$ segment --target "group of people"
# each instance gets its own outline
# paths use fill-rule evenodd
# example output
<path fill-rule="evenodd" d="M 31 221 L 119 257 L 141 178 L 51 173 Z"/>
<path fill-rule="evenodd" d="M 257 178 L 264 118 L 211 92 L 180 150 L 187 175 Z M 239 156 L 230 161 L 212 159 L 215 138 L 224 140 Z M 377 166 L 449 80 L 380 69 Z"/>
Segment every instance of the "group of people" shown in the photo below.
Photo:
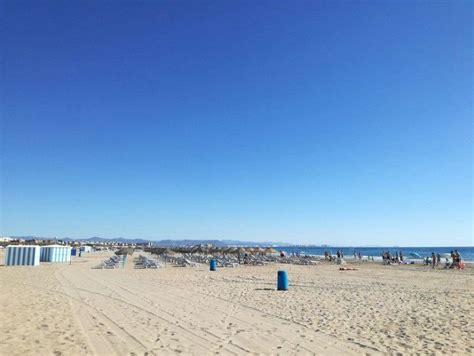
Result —
<path fill-rule="evenodd" d="M 425 259 L 425 265 L 430 265 L 431 263 L 432 268 L 436 268 L 435 267 L 440 265 L 441 261 L 441 255 L 438 253 L 436 254 L 433 252 L 432 251 L 431 260 L 427 256 Z"/>
<path fill-rule="evenodd" d="M 450 266 L 446 265 L 446 267 L 453 268 L 462 268 L 464 264 L 462 262 L 461 256 L 457 249 L 453 251 L 452 250 L 450 254 L 452 259 L 452 262 Z"/>
<path fill-rule="evenodd" d="M 402 252 L 403 251 L 396 251 L 396 253 L 395 254 L 391 254 L 390 251 L 384 251 L 382 254 L 382 256 L 383 264 L 400 263 L 402 263 L 404 259 Z"/>
<path fill-rule="evenodd" d="M 450 252 L 451 262 L 451 264 L 448 259 L 447 257 L 445 263 L 444 269 L 445 268 L 462 268 L 464 267 L 464 263 L 462 261 L 460 253 L 456 250 Z M 431 259 L 428 257 L 425 258 L 425 265 L 431 265 L 433 269 L 436 267 L 441 265 L 441 256 L 439 253 L 435 254 L 436 253 L 432 252 L 431 257 Z"/>
<path fill-rule="evenodd" d="M 336 256 L 333 256 L 331 251 L 324 251 L 324 256 L 325 260 L 334 261 L 336 258 L 337 255 L 337 259 L 342 259 L 344 258 L 344 254 L 343 250 L 338 250 L 336 254 Z"/>
<path fill-rule="evenodd" d="M 339 250 L 336 252 L 336 256 L 333 256 L 331 251 L 326 251 L 324 252 L 324 256 L 325 260 L 334 261 L 336 258 L 337 256 L 337 259 L 343 259 L 344 257 L 344 252 L 343 250 Z M 354 251 L 353 256 L 354 260 L 358 260 L 361 261 L 363 256 L 362 256 L 361 252 Z M 373 256 L 369 256 L 368 255 L 367 260 L 371 260 L 374 261 L 374 260 Z"/>
<path fill-rule="evenodd" d="M 324 256 L 325 260 L 327 260 L 331 261 L 335 260 L 335 257 L 333 256 L 331 251 L 324 251 Z M 341 258 L 341 251 L 338 250 L 337 253 L 337 257 L 340 258 Z M 342 252 L 342 259 L 344 255 Z"/>

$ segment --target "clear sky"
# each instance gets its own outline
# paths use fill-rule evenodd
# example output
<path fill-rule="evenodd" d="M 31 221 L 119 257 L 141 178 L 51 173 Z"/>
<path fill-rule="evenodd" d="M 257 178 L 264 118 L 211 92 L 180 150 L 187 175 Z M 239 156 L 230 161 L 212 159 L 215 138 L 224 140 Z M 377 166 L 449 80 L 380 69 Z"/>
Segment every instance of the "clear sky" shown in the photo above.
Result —
<path fill-rule="evenodd" d="M 4 1 L 0 2 L 1 103 L 1 234 L 69 237 L 204 238 L 282 241 L 300 243 L 359 245 L 473 245 L 473 95 L 473 3 L 469 1 L 169 1 Z"/>

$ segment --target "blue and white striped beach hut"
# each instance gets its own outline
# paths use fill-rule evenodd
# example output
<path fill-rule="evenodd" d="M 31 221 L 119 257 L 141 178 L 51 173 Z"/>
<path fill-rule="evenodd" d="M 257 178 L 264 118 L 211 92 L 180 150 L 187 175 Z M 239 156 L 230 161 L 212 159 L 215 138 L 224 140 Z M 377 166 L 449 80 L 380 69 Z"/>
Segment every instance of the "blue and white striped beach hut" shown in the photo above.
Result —
<path fill-rule="evenodd" d="M 5 258 L 5 265 L 8 266 L 20 265 L 25 266 L 36 266 L 40 264 L 40 247 L 32 245 L 10 245 L 6 247 Z"/>
<path fill-rule="evenodd" d="M 41 246 L 40 261 L 45 262 L 70 262 L 71 256 L 71 246 L 51 245 L 48 246 Z"/>

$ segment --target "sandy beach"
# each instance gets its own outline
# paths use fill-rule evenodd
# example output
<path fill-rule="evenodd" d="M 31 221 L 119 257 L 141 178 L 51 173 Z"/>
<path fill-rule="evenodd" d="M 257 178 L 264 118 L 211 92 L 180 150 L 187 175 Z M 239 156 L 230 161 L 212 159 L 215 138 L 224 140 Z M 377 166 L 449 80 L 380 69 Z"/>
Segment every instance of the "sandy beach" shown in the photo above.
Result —
<path fill-rule="evenodd" d="M 324 263 L 314 266 L 276 265 L 223 268 L 211 273 L 207 266 L 184 268 L 169 266 L 155 270 L 134 270 L 131 258 L 125 269 L 101 270 L 91 268 L 111 254 L 102 252 L 73 258 L 72 265 L 43 263 L 38 267 L 0 267 L 0 316 L 0 355 L 143 355 L 166 354 L 225 355 L 255 353 L 264 354 L 355 354 L 406 353 L 445 353 L 468 354 L 473 352 L 474 270 L 434 270 L 421 266 L 384 266 L 372 263 L 352 264 L 358 271 L 339 271 L 339 266 Z M 287 269 L 291 288 L 287 291 L 275 291 L 277 269 Z M 4 252 L 0 252 L 1 265 Z"/>

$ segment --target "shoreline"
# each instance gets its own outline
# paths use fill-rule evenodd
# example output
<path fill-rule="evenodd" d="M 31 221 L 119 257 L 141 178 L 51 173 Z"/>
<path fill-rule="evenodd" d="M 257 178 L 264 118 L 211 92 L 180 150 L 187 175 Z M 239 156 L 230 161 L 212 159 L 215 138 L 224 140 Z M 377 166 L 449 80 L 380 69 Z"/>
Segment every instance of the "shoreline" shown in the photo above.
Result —
<path fill-rule="evenodd" d="M 378 263 L 382 263 L 383 261 L 382 257 L 380 256 L 373 256 L 361 255 L 362 259 L 355 258 L 351 255 L 345 255 L 343 259 L 347 261 L 345 262 L 361 262 Z M 418 265 L 421 264 L 421 265 L 425 264 L 423 259 L 405 258 L 404 257 L 404 262 L 413 262 Z M 319 255 L 305 254 L 305 256 L 313 257 L 318 259 L 322 261 L 325 261 L 324 257 L 326 256 L 322 255 Z M 474 261 L 464 260 L 465 259 L 462 260 L 465 264 L 474 265 Z M 373 257 L 374 261 L 370 260 L 369 257 Z M 401 265 L 406 265 L 406 263 L 398 263 Z"/>

